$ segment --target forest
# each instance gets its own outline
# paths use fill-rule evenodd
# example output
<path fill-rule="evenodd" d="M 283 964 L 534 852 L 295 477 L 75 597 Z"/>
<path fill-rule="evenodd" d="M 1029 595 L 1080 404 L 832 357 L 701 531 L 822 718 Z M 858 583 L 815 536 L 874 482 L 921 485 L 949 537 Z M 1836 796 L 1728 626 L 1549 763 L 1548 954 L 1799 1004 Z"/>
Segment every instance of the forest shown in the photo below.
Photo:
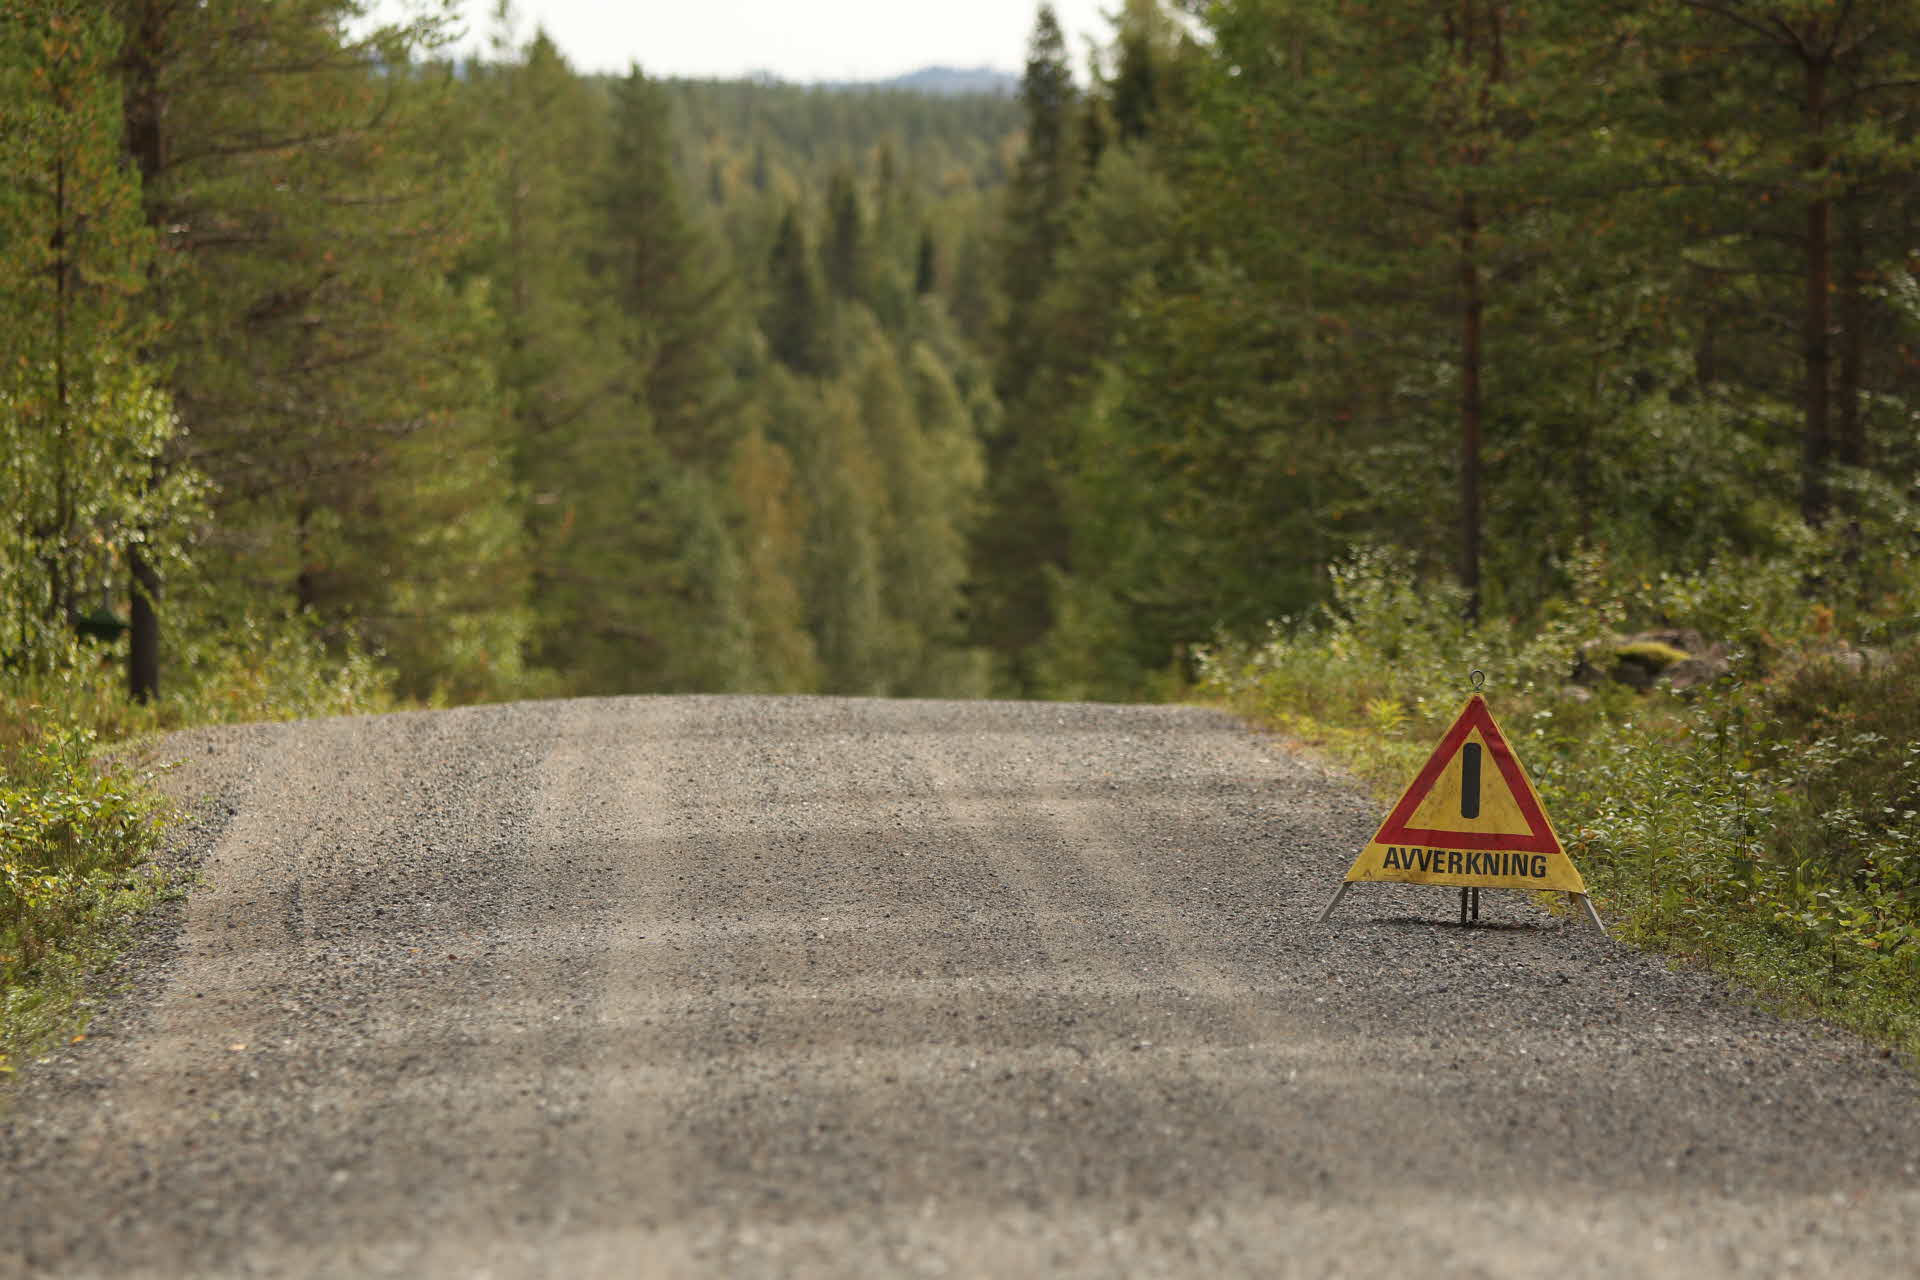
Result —
<path fill-rule="evenodd" d="M 1857 595 L 1902 590 L 1913 514 L 1915 6 L 1804 3 L 1235 0 L 1178 10 L 1131 0 L 1092 65 L 1076 67 L 1050 9 L 1040 6 L 1018 99 L 579 75 L 546 36 L 497 33 L 487 58 L 454 63 L 436 18 L 349 38 L 349 3 L 8 0 L 5 34 L 5 523 L 0 529 L 0 618 L 9 670 L 92 664 L 115 643 L 143 700 L 255 632 L 297 620 L 329 650 L 368 653 L 407 697 L 737 690 L 923 695 L 1134 696 L 1184 669 L 1189 646 L 1306 613 L 1327 597 L 1328 565 L 1359 546 L 1399 548 L 1414 572 L 1459 583 L 1469 612 L 1531 617 L 1567 589 L 1583 552 L 1643 577 L 1777 551 L 1824 533 Z"/>
<path fill-rule="evenodd" d="M 501 24 L 485 57 L 457 60 L 439 17 L 364 32 L 350 0 L 0 0 L 0 661 L 14 704 L 83 706 L 103 726 L 535 696 L 721 691 L 1122 700 L 1248 690 L 1313 650 L 1321 690 L 1364 650 L 1381 679 L 1331 717 L 1391 732 L 1436 714 L 1403 674 L 1504 652 L 1516 696 L 1548 698 L 1589 661 L 1587 646 L 1648 627 L 1703 629 L 1726 678 L 1761 687 L 1813 653 L 1908 671 L 1920 607 L 1920 180 L 1920 0 L 1123 0 L 1103 44 L 1077 59 L 1043 3 L 1015 97 L 580 74 L 548 37 Z M 1912 925 L 1915 871 L 1848 866 L 1848 885 L 1893 896 L 1880 918 Z M 1877 840 L 1920 809 L 1920 776 L 1888 782 Z"/>

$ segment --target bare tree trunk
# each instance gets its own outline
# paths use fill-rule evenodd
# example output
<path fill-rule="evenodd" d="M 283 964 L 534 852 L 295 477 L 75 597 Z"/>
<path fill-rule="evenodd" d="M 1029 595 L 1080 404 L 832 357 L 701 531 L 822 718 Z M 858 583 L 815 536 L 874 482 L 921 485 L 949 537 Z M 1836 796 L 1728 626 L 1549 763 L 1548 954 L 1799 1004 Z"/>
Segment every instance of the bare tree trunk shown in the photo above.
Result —
<path fill-rule="evenodd" d="M 1827 473 L 1832 446 L 1830 419 L 1831 393 L 1829 387 L 1832 266 L 1832 200 L 1823 190 L 1816 189 L 1807 207 L 1806 298 L 1803 325 L 1804 363 L 1804 398 L 1802 515 L 1810 524 L 1822 523 L 1831 505 Z M 1825 142 L 1827 58 L 1809 54 L 1806 61 L 1806 111 L 1811 137 L 1807 169 L 1809 182 L 1824 183 L 1828 159 Z"/>
<path fill-rule="evenodd" d="M 157 607 L 161 589 L 159 576 L 136 543 L 127 547 L 127 560 L 131 581 L 128 681 L 129 691 L 135 702 L 148 703 L 158 694 L 160 641 Z"/>
<path fill-rule="evenodd" d="M 1864 202 L 1857 194 L 1841 205 L 1842 248 L 1838 286 L 1841 349 L 1838 354 L 1838 376 L 1835 395 L 1834 459 L 1840 466 L 1860 468 L 1867 466 L 1868 456 L 1862 407 L 1869 307 L 1864 290 L 1870 270 L 1867 254 Z"/>
<path fill-rule="evenodd" d="M 1467 595 L 1467 617 L 1478 620 L 1482 603 L 1481 561 L 1482 527 L 1481 469 L 1482 405 L 1483 279 L 1478 258 L 1480 215 L 1472 192 L 1461 196 L 1459 220 L 1460 241 L 1459 272 L 1461 339 L 1460 460 L 1460 511 L 1459 580 Z M 1461 62 L 1471 70 L 1481 53 L 1483 33 L 1488 60 L 1487 78 L 1478 95 L 1478 106 L 1483 113 L 1491 104 L 1491 85 L 1505 78 L 1500 4 L 1494 2 L 1482 15 L 1475 0 L 1462 0 L 1457 29 Z M 1470 146 L 1473 164 L 1484 161 L 1479 142 Z M 1469 119 L 1463 122 L 1468 131 L 1485 126 L 1484 121 Z"/>
<path fill-rule="evenodd" d="M 1460 581 L 1468 596 L 1468 617 L 1478 619 L 1481 602 L 1481 450 L 1482 416 L 1481 365 L 1483 306 L 1479 265 L 1476 258 L 1478 224 L 1473 199 L 1469 195 L 1462 200 L 1460 274 L 1461 306 L 1460 503 Z"/>
<path fill-rule="evenodd" d="M 126 43 L 122 63 L 125 74 L 123 105 L 128 150 L 142 180 L 146 218 L 150 226 L 164 231 L 164 219 L 156 201 L 159 182 L 167 163 L 165 136 L 166 99 L 161 84 L 160 60 L 166 45 L 166 25 L 174 7 L 156 0 L 146 0 L 126 24 Z M 146 703 L 159 694 L 160 638 L 158 607 L 161 594 L 161 579 L 139 542 L 130 542 L 125 551 L 130 577 L 128 687 L 134 700 Z"/>

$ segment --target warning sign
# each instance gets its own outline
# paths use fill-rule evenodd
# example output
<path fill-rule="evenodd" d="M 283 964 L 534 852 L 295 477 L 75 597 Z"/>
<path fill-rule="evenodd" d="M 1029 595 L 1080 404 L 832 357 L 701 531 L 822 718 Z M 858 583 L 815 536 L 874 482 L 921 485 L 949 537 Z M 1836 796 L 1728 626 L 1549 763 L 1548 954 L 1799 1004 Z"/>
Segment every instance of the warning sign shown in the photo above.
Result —
<path fill-rule="evenodd" d="M 1585 893 L 1584 881 L 1564 851 L 1526 774 L 1494 721 L 1484 699 L 1476 692 L 1347 874 L 1346 881 L 1395 881 L 1477 888 L 1513 888 Z"/>

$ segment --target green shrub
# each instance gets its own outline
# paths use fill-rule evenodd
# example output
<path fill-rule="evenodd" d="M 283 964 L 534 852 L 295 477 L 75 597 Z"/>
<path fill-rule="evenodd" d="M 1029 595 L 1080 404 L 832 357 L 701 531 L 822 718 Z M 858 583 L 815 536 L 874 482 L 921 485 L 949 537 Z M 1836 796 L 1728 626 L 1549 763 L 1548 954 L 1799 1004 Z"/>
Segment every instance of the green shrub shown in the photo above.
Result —
<path fill-rule="evenodd" d="M 163 810 L 146 777 L 95 763 L 93 732 L 64 726 L 43 713 L 0 757 L 5 773 L 0 779 L 0 1070 L 6 1070 L 10 1053 L 32 1042 L 62 1016 L 77 994 L 80 977 L 105 940 L 164 888 L 164 877 L 148 862 L 163 832 Z"/>

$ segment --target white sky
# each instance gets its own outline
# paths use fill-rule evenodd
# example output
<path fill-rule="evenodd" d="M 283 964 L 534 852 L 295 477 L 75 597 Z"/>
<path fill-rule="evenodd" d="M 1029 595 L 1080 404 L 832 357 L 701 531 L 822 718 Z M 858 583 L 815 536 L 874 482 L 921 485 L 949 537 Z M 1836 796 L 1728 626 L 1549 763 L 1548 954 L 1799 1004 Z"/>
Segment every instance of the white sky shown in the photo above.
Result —
<path fill-rule="evenodd" d="M 624 72 L 632 61 L 651 76 L 735 78 L 763 71 L 789 81 L 884 79 L 933 64 L 961 68 L 989 67 L 1017 73 L 1022 69 L 1040 0 L 516 0 L 518 44 L 542 25 L 577 71 Z M 1106 44 L 1112 32 L 1101 11 L 1119 9 L 1120 0 L 1053 0 L 1077 72 L 1084 78 L 1086 36 Z M 459 45 L 462 50 L 482 49 L 493 28 L 494 0 L 456 0 L 469 34 Z M 389 19 L 423 0 L 373 0 L 367 5 L 375 19 Z"/>

